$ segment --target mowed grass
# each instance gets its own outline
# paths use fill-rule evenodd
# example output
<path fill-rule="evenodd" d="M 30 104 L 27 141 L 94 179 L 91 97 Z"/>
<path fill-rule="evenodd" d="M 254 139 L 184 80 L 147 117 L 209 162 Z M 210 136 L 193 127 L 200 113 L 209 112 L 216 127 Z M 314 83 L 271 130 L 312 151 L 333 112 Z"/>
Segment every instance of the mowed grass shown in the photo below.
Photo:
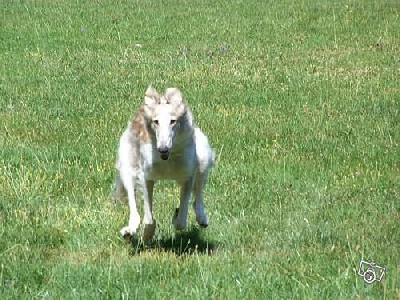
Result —
<path fill-rule="evenodd" d="M 176 1 L 5 1 L 0 2 L 0 299 L 7 299 L 288 299 L 400 299 L 400 186 L 400 84 L 400 3 L 394 0 L 384 1 Z M 150 83 L 160 90 L 172 86 L 180 86 L 191 106 L 198 124 L 208 135 L 218 158 L 205 192 L 206 205 L 211 223 L 207 230 L 199 230 L 191 211 L 187 230 L 178 234 L 172 229 L 171 218 L 178 201 L 178 191 L 173 183 L 157 183 L 154 212 L 159 225 L 154 241 L 149 247 L 123 241 L 117 231 L 128 222 L 127 205 L 108 201 L 114 174 L 114 162 L 118 139 L 128 120 L 143 100 L 143 93 Z M 387 267 L 384 279 L 368 286 L 356 273 L 361 258 Z"/>

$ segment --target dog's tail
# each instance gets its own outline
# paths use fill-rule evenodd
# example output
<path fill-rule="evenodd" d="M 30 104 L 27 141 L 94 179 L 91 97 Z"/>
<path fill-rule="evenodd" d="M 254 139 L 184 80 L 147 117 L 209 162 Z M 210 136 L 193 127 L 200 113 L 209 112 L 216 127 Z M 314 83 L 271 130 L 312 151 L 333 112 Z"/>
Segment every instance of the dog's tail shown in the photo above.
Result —
<path fill-rule="evenodd" d="M 114 183 L 112 184 L 111 191 L 109 198 L 111 200 L 122 200 L 126 194 L 126 190 L 120 177 L 119 172 L 118 172 L 115 179 Z"/>

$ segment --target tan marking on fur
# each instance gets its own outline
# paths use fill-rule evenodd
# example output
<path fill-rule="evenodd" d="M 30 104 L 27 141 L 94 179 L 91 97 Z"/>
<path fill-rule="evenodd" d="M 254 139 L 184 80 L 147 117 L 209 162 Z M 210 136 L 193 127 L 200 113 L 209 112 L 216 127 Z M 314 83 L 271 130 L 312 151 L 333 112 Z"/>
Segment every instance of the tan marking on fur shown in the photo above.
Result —
<path fill-rule="evenodd" d="M 142 105 L 137 111 L 135 116 L 132 122 L 132 129 L 135 136 L 139 138 L 142 142 L 146 143 L 150 141 L 149 131 L 148 133 L 147 125 L 144 114 L 144 105 Z"/>

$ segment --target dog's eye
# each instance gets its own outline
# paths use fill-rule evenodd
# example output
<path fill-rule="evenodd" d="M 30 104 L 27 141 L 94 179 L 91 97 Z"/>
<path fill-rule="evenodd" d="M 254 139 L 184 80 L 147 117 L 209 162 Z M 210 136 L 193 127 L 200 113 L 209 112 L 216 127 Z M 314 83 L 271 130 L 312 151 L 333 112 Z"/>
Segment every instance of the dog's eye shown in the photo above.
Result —
<path fill-rule="evenodd" d="M 176 120 L 170 120 L 170 125 L 174 125 L 176 122 Z"/>
<path fill-rule="evenodd" d="M 157 120 L 153 120 L 153 123 L 157 125 L 159 125 L 159 121 Z"/>

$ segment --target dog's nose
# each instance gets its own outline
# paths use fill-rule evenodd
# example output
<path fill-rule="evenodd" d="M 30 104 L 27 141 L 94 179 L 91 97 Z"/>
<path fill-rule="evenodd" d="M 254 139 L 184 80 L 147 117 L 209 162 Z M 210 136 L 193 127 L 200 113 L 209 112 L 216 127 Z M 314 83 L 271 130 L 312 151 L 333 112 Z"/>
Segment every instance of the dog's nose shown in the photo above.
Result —
<path fill-rule="evenodd" d="M 169 152 L 169 151 L 168 147 L 160 147 L 159 149 L 158 147 L 158 152 L 162 153 L 160 154 L 165 154 Z"/>
<path fill-rule="evenodd" d="M 168 151 L 169 151 L 167 147 L 162 147 L 158 148 L 158 151 L 162 154 L 168 153 Z"/>
<path fill-rule="evenodd" d="M 159 148 L 158 149 L 159 153 L 160 151 L 160 155 L 162 160 L 167 160 L 169 156 L 169 149 L 166 147 L 161 147 Z"/>

